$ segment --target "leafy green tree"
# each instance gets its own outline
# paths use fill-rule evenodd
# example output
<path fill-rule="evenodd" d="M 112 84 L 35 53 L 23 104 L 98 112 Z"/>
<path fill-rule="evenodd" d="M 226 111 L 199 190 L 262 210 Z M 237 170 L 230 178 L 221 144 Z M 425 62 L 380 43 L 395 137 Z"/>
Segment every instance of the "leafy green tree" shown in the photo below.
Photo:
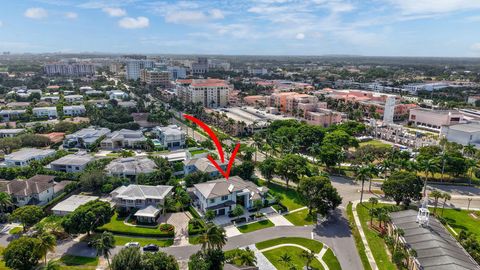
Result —
<path fill-rule="evenodd" d="M 310 251 L 303 250 L 301 254 L 301 256 L 305 261 L 305 265 L 307 269 L 312 269 L 310 268 L 311 264 L 315 258 L 315 254 L 314 252 L 310 250 Z"/>
<path fill-rule="evenodd" d="M 288 188 L 289 182 L 292 181 L 298 183 L 299 179 L 303 176 L 308 174 L 307 162 L 306 159 L 298 155 L 292 154 L 287 154 L 277 162 L 276 167 L 276 173 L 281 176 L 285 181 Z"/>
<path fill-rule="evenodd" d="M 211 180 L 211 178 L 209 174 L 205 172 L 197 171 L 196 172 L 186 175 L 184 178 L 185 185 L 188 187 L 192 187 L 194 184 L 206 182 L 210 180 Z"/>
<path fill-rule="evenodd" d="M 131 247 L 127 248 L 124 248 L 112 258 L 111 269 L 114 270 L 141 270 L 142 268 L 142 254 L 139 248 L 135 247 Z"/>
<path fill-rule="evenodd" d="M 73 212 L 69 214 L 64 218 L 62 222 L 62 226 L 67 233 L 73 234 L 82 233 L 86 233 L 89 235 L 92 230 L 109 222 L 113 214 L 113 212 L 108 202 L 104 202 L 99 200 L 94 200 L 96 201 L 91 201 L 79 207 Z"/>
<path fill-rule="evenodd" d="M 99 190 L 108 180 L 108 178 L 104 171 L 99 169 L 100 170 L 87 171 L 83 172 L 79 179 L 80 184 L 83 189 L 87 191 Z"/>
<path fill-rule="evenodd" d="M 34 269 L 37 265 L 42 256 L 41 250 L 37 249 L 40 243 L 40 240 L 36 238 L 25 237 L 21 237 L 16 239 L 9 243 L 5 250 L 4 249 L 3 258 L 6 266 L 12 269 L 19 270 L 29 270 Z"/>
<path fill-rule="evenodd" d="M 335 130 L 326 134 L 323 140 L 323 144 L 328 145 L 336 145 L 346 150 L 351 147 L 357 147 L 358 145 L 358 140 L 357 140 L 352 136 L 346 132 L 342 130 Z"/>
<path fill-rule="evenodd" d="M 201 251 L 198 252 L 190 256 L 188 264 L 189 265 L 189 269 L 202 270 L 210 270 L 210 266 L 211 264 L 205 257 L 204 253 Z"/>
<path fill-rule="evenodd" d="M 110 269 L 110 254 L 112 249 L 115 248 L 115 240 L 113 234 L 109 232 L 104 232 L 94 241 L 93 246 L 97 252 L 97 256 L 103 256 L 105 257 Z"/>
<path fill-rule="evenodd" d="M 424 192 L 423 190 L 424 196 L 426 196 L 426 192 L 427 182 L 429 178 L 429 174 L 433 176 L 435 172 L 437 172 L 439 169 L 438 159 L 430 158 L 432 159 L 422 160 L 419 163 L 420 169 L 421 167 L 425 174 L 424 187 Z"/>
<path fill-rule="evenodd" d="M 446 192 L 442 194 L 442 198 L 444 199 L 442 207 L 442 217 L 443 215 L 445 206 L 447 201 L 450 200 L 451 200 L 451 195 L 448 193 Z"/>
<path fill-rule="evenodd" d="M 208 209 L 205 213 L 205 216 L 204 217 L 206 221 L 212 221 L 215 217 L 216 215 L 214 211 L 209 209 L 209 211 Z"/>
<path fill-rule="evenodd" d="M 335 144 L 323 144 L 320 148 L 320 153 L 318 157 L 319 160 L 329 169 L 345 160 L 345 157 L 343 149 L 339 146 Z"/>
<path fill-rule="evenodd" d="M 253 162 L 249 161 L 243 161 L 242 164 L 235 166 L 232 168 L 232 172 L 231 175 L 236 175 L 240 177 L 245 180 L 251 180 L 253 174 L 255 169 L 255 166 Z"/>
<path fill-rule="evenodd" d="M 8 193 L 4 192 L 0 192 L 0 213 L 3 213 L 7 207 L 8 207 L 12 205 L 12 199 L 10 195 Z"/>
<path fill-rule="evenodd" d="M 264 160 L 264 161 L 260 163 L 259 168 L 261 174 L 269 183 L 273 178 L 276 167 L 277 161 L 273 158 L 269 157 Z"/>
<path fill-rule="evenodd" d="M 18 221 L 22 224 L 24 233 L 30 227 L 37 223 L 37 222 L 41 220 L 44 215 L 42 208 L 38 206 L 32 205 L 26 205 L 28 206 L 23 206 L 18 208 L 14 210 L 10 217 L 11 220 Z"/>
<path fill-rule="evenodd" d="M 174 256 L 170 255 L 167 254 L 163 252 L 159 252 L 153 253 L 147 252 L 142 255 L 142 265 L 141 269 L 144 270 L 178 270 L 179 266 Z"/>
<path fill-rule="evenodd" d="M 240 205 L 236 205 L 236 206 L 232 211 L 232 215 L 235 216 L 240 216 L 244 214 L 243 206 L 242 208 Z"/>
<path fill-rule="evenodd" d="M 44 270 L 61 270 L 61 267 L 58 261 L 51 260 L 41 269 Z"/>
<path fill-rule="evenodd" d="M 400 171 L 392 173 L 388 179 L 384 181 L 381 188 L 387 198 L 392 198 L 398 206 L 403 201 L 407 206 L 411 200 L 421 200 L 422 182 L 415 174 L 411 172 Z"/>
<path fill-rule="evenodd" d="M 324 216 L 328 214 L 330 210 L 334 210 L 337 206 L 341 204 L 342 200 L 336 189 L 332 186 L 331 182 L 327 177 L 323 176 L 314 176 L 312 177 L 308 177 L 302 178 L 298 186 L 298 192 L 300 193 L 303 200 L 307 205 L 309 210 L 309 214 L 311 215 L 314 209 L 320 214 Z"/>

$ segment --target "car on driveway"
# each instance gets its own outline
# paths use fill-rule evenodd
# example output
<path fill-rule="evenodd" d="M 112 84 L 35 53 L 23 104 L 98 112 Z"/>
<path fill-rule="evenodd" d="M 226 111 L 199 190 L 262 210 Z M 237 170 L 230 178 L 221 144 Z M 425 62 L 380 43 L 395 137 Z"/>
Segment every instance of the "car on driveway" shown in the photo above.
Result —
<path fill-rule="evenodd" d="M 125 244 L 125 247 L 140 247 L 140 246 L 139 242 L 129 242 Z"/>
<path fill-rule="evenodd" d="M 146 251 L 155 252 L 159 251 L 159 247 L 157 245 L 153 244 L 148 244 L 143 247 L 143 251 Z"/>

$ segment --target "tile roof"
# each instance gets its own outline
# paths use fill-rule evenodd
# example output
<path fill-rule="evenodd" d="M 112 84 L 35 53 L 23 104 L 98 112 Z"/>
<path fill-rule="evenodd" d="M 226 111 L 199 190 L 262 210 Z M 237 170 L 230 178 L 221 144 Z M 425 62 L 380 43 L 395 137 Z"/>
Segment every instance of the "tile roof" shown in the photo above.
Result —
<path fill-rule="evenodd" d="M 227 180 L 223 178 L 210 181 L 203 183 L 193 185 L 205 198 L 214 198 L 231 194 L 231 193 L 239 191 L 246 191 L 250 193 L 252 199 L 260 199 L 260 193 L 264 193 L 268 191 L 268 188 L 264 187 L 258 187 L 254 182 L 246 181 L 241 178 L 237 176 L 232 176 Z"/>
<path fill-rule="evenodd" d="M 21 196 L 29 196 L 33 194 L 38 194 L 54 186 L 55 184 L 54 180 L 55 176 L 45 175 L 36 175 L 26 180 L 11 180 L 7 185 L 6 191 L 10 194 Z"/>

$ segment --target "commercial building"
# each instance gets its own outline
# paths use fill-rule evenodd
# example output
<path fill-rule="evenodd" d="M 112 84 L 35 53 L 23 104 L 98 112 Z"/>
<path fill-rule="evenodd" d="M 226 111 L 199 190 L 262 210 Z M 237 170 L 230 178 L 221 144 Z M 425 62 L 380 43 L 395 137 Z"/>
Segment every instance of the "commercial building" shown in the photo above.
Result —
<path fill-rule="evenodd" d="M 19 180 L 3 181 L 0 185 L 0 190 L 7 193 L 12 196 L 12 202 L 18 207 L 20 207 L 29 204 L 45 204 L 53 199 L 54 195 L 54 187 L 55 183 L 54 180 L 55 176 L 45 175 L 37 175 L 25 180 Z"/>
<path fill-rule="evenodd" d="M 192 63 L 191 67 L 191 71 L 193 75 L 202 75 L 208 72 L 209 71 L 208 60 L 206 57 L 199 57 L 196 63 Z"/>
<path fill-rule="evenodd" d="M 218 79 L 195 79 L 191 80 L 181 80 L 177 85 L 177 92 L 180 98 L 185 102 L 201 103 L 205 107 L 211 108 L 224 107 L 228 105 L 228 97 L 230 90 L 230 88 L 226 81 Z"/>
<path fill-rule="evenodd" d="M 126 79 L 129 80 L 138 80 L 141 76 L 141 70 L 144 69 L 148 68 L 152 68 L 155 66 L 155 62 L 150 60 L 128 60 L 126 64 Z"/>
<path fill-rule="evenodd" d="M 60 171 L 70 173 L 80 172 L 84 170 L 88 164 L 94 160 L 94 157 L 85 152 L 78 152 L 80 153 L 66 155 L 54 161 L 49 164 L 50 169 L 57 171 Z"/>
<path fill-rule="evenodd" d="M 91 76 L 95 75 L 95 65 L 91 63 L 53 63 L 51 64 L 46 64 L 44 67 L 44 71 L 47 76 Z"/>
<path fill-rule="evenodd" d="M 105 136 L 111 132 L 109 128 L 88 127 L 90 128 L 85 128 L 78 131 L 72 134 L 66 135 L 63 143 L 63 147 L 68 148 L 87 148 L 101 138 Z"/>
<path fill-rule="evenodd" d="M 137 148 L 142 147 L 146 139 L 141 131 L 137 131 L 125 129 L 120 129 L 122 130 L 115 131 L 109 134 L 107 134 L 105 139 L 101 141 L 100 145 L 102 149 L 106 149 L 113 150 L 125 148 Z"/>
<path fill-rule="evenodd" d="M 146 174 L 154 172 L 157 167 L 154 161 L 146 157 L 129 157 L 127 158 L 120 158 L 113 161 L 107 165 L 105 169 L 108 173 L 110 175 L 122 177 L 134 178 L 140 174 Z"/>
<path fill-rule="evenodd" d="M 449 141 L 453 142 L 458 143 L 465 146 L 470 144 L 480 148 L 480 123 L 475 122 L 471 123 L 458 124 L 447 126 L 442 126 L 441 128 L 440 135 L 444 137 Z"/>
<path fill-rule="evenodd" d="M 433 130 L 440 131 L 441 127 L 445 125 L 452 125 L 461 123 L 463 120 L 463 114 L 458 111 L 454 110 L 433 110 L 421 108 L 415 108 L 410 110 L 409 121 L 412 124 L 416 126 Z"/>
<path fill-rule="evenodd" d="M 185 74 L 187 73 L 186 68 L 182 67 L 174 66 L 171 66 L 167 67 L 167 69 L 170 73 L 170 80 L 185 79 L 187 75 Z"/>
<path fill-rule="evenodd" d="M 451 85 L 447 82 L 434 82 L 430 83 L 416 83 L 405 85 L 402 87 L 410 93 L 415 94 L 419 91 L 430 91 L 439 90 L 450 86 Z"/>
<path fill-rule="evenodd" d="M 175 125 L 168 125 L 170 126 L 160 127 L 155 127 L 153 131 L 156 135 L 158 140 L 162 146 L 169 149 L 182 148 L 185 146 L 185 141 L 186 137 L 185 133 L 179 126 Z"/>
<path fill-rule="evenodd" d="M 140 76 L 141 82 L 142 82 L 150 86 L 159 86 L 165 88 L 169 86 L 170 86 L 170 72 L 166 70 L 158 68 L 146 68 L 141 70 L 141 78 Z"/>
<path fill-rule="evenodd" d="M 203 213 L 209 210 L 214 211 L 217 216 L 227 215 L 237 204 L 247 209 L 253 208 L 253 201 L 258 200 L 265 201 L 268 190 L 266 187 L 259 187 L 250 181 L 246 181 L 237 176 L 232 176 L 227 180 L 223 178 L 194 185 L 193 192 L 196 198 L 194 205 Z"/>
<path fill-rule="evenodd" d="M 73 212 L 79 207 L 91 201 L 96 201 L 99 197 L 95 196 L 79 195 L 73 195 L 68 198 L 60 202 L 52 208 L 52 211 L 54 215 L 61 216 L 65 216 Z"/>
<path fill-rule="evenodd" d="M 47 157 L 53 156 L 55 154 L 55 150 L 49 149 L 26 148 L 21 148 L 20 150 L 11 153 L 5 156 L 5 160 L 4 162 L 7 167 L 20 167 L 27 166 L 31 161 L 36 160 L 41 160 Z"/>

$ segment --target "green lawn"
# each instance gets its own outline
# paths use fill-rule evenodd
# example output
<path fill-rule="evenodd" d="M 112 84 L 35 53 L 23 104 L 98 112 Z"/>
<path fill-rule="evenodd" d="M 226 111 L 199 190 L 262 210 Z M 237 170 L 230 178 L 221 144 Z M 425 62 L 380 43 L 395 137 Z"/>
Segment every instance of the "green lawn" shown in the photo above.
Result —
<path fill-rule="evenodd" d="M 159 237 L 164 237 L 173 236 L 174 232 L 173 230 L 169 232 L 164 232 L 160 230 L 158 225 L 154 227 L 150 227 L 138 225 L 136 226 L 131 226 L 124 224 L 124 218 L 119 218 L 116 212 L 111 218 L 110 222 L 98 228 L 98 231 L 109 231 L 113 233 L 132 235 L 146 236 Z"/>
<path fill-rule="evenodd" d="M 63 270 L 71 269 L 78 270 L 85 270 L 96 269 L 99 260 L 97 256 L 97 258 L 84 257 L 69 255 L 63 255 L 59 260 L 60 265 L 61 265 L 60 269 Z"/>
<path fill-rule="evenodd" d="M 245 233 L 246 233 L 254 231 L 271 227 L 274 227 L 274 225 L 271 221 L 267 219 L 268 220 L 264 220 L 237 227 L 240 232 Z"/>
<path fill-rule="evenodd" d="M 374 146 L 379 147 L 391 148 L 392 146 L 391 145 L 378 140 L 371 140 L 369 141 L 361 142 L 360 141 L 359 146 L 370 145 Z"/>
<path fill-rule="evenodd" d="M 23 231 L 22 227 L 15 227 L 9 230 L 9 234 L 17 234 L 22 232 Z"/>
<path fill-rule="evenodd" d="M 189 151 L 192 156 L 199 154 L 205 153 L 209 151 L 204 149 L 198 149 L 200 150 L 195 150 Z"/>
<path fill-rule="evenodd" d="M 372 250 L 373 256 L 380 270 L 397 270 L 396 266 L 392 262 L 387 252 L 388 249 L 382 237 L 375 231 L 370 229 L 368 225 L 370 218 L 367 210 L 373 206 L 369 203 L 357 204 L 357 212 L 359 216 L 365 234 L 370 248 Z M 377 204 L 376 208 L 377 207 L 382 207 L 382 204 Z"/>
<path fill-rule="evenodd" d="M 296 226 L 298 226 L 311 225 L 316 224 L 316 213 L 314 212 L 313 211 L 312 215 L 308 215 L 308 209 L 304 209 L 293 213 L 291 213 L 284 215 L 284 217 Z"/>
<path fill-rule="evenodd" d="M 282 247 L 274 249 L 269 251 L 263 252 L 266 258 L 279 270 L 287 270 L 292 269 L 292 265 L 297 269 L 302 269 L 305 265 L 305 259 L 301 255 L 304 250 L 297 247 L 292 247 L 288 246 L 286 247 Z M 285 254 L 286 253 L 292 258 L 289 266 L 280 261 L 280 257 Z M 314 259 L 311 265 L 314 269 L 324 269 L 321 264 L 317 259 Z"/>
<path fill-rule="evenodd" d="M 325 263 L 326 263 L 330 270 L 340 270 L 342 269 L 338 260 L 331 249 L 328 249 L 327 251 L 322 258 Z"/>
<path fill-rule="evenodd" d="M 11 268 L 7 268 L 5 265 L 5 262 L 3 260 L 3 253 L 5 249 L 5 247 L 0 246 L 0 270 L 7 270 Z"/>
<path fill-rule="evenodd" d="M 282 198 L 281 203 L 288 208 L 289 211 L 303 207 L 304 205 L 302 202 L 300 195 L 298 194 L 296 190 L 289 188 L 284 187 L 278 184 L 272 183 L 268 183 L 267 186 L 270 190 L 271 195 L 272 194 L 278 194 L 282 195 Z"/>
<path fill-rule="evenodd" d="M 319 253 L 323 247 L 323 243 L 311 239 L 298 237 L 281 237 L 283 238 L 278 238 L 265 241 L 257 243 L 256 244 L 257 249 L 261 250 L 266 248 L 271 247 L 282 244 L 295 244 L 303 246 L 315 252 L 315 253 Z"/>
<path fill-rule="evenodd" d="M 476 235 L 478 240 L 480 240 L 480 225 L 479 227 L 480 221 L 480 213 L 474 211 L 461 210 L 453 209 L 444 209 L 443 218 L 445 218 L 450 226 L 454 229 L 456 233 L 459 233 L 461 230 L 468 231 Z M 436 212 L 440 217 L 442 212 L 441 208 L 437 208 Z M 470 215 L 472 212 L 476 214 L 479 218 L 477 219 Z M 429 210 L 433 213 L 433 207 Z"/>
<path fill-rule="evenodd" d="M 120 246 L 122 246 L 129 242 L 138 242 L 143 246 L 149 244 L 155 244 L 161 247 L 167 247 L 173 245 L 173 239 L 170 238 L 168 239 L 141 237 L 133 237 L 117 235 L 114 235 L 115 241 L 115 245 Z"/>
<path fill-rule="evenodd" d="M 354 237 L 356 247 L 358 252 L 364 269 L 367 270 L 372 270 L 365 252 L 365 248 L 363 244 L 358 230 L 356 226 L 355 225 L 352 210 L 352 203 L 350 202 L 347 206 L 347 214 L 349 221 L 351 229 L 352 228 L 351 232 Z"/>
<path fill-rule="evenodd" d="M 188 237 L 189 242 L 191 245 L 195 245 L 200 244 L 200 239 L 201 235 L 192 235 L 194 236 L 189 236 L 189 239 Z"/>

